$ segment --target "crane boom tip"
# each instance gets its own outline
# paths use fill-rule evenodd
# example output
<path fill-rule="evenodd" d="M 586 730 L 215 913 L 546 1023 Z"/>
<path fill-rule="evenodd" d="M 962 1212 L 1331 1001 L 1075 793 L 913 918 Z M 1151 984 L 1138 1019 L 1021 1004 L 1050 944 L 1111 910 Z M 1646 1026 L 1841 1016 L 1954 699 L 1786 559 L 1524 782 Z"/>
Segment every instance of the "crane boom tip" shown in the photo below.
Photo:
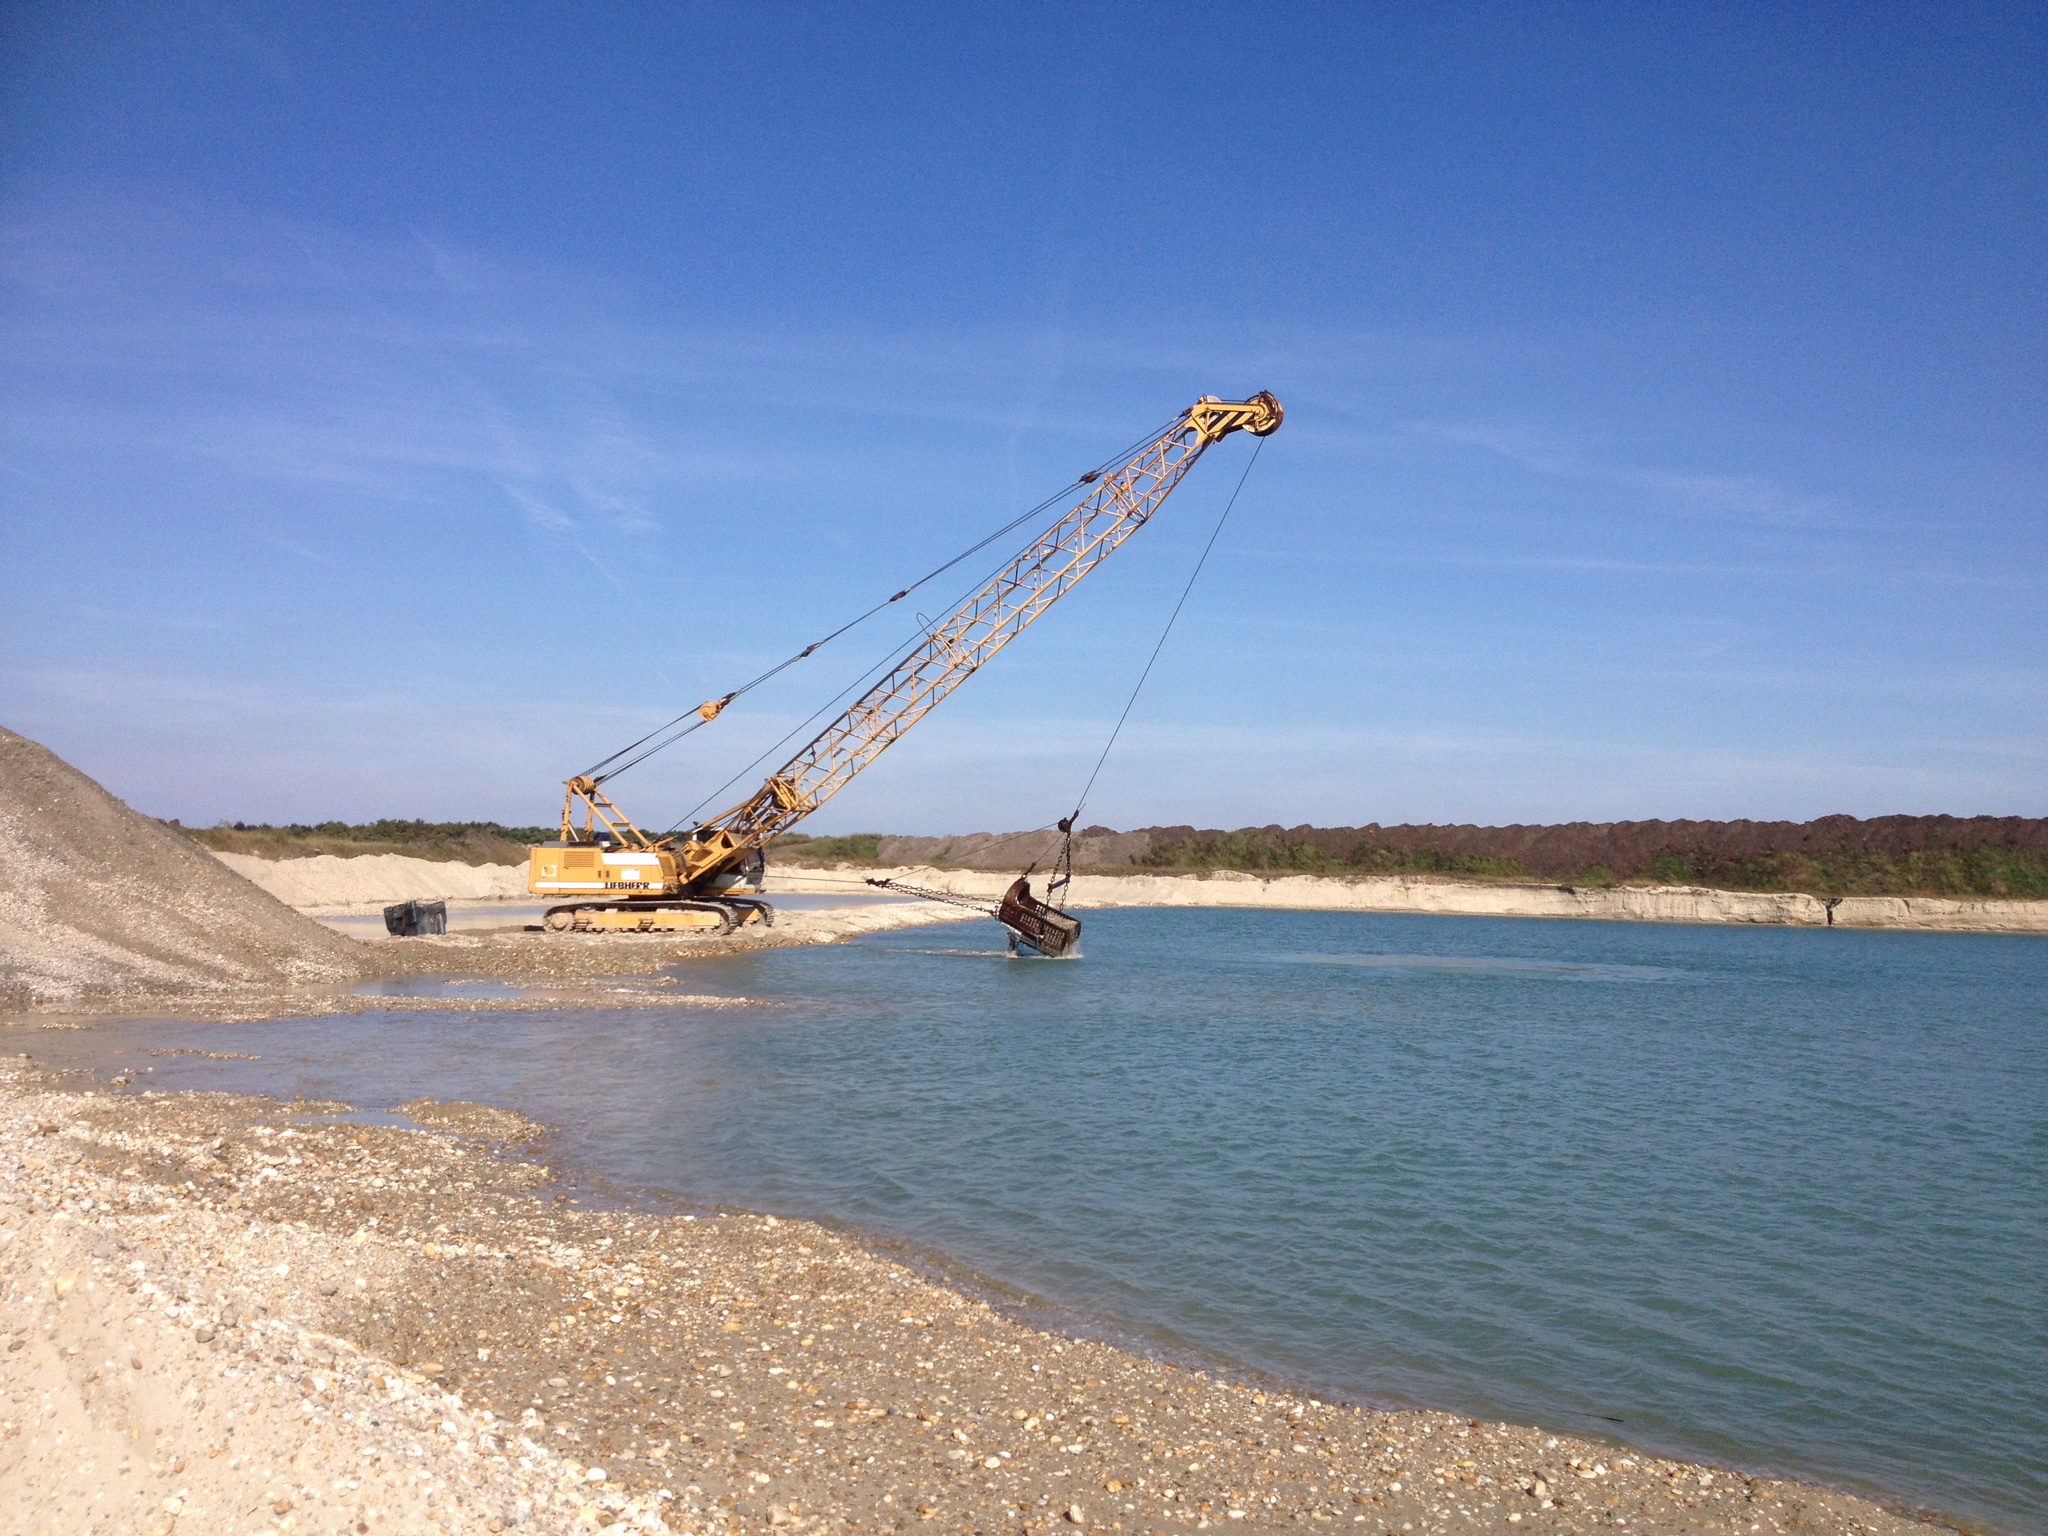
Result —
<path fill-rule="evenodd" d="M 1185 423 L 1194 430 L 1204 446 L 1218 441 L 1231 432 L 1243 430 L 1259 437 L 1268 436 L 1279 428 L 1284 419 L 1284 409 L 1271 391 L 1262 391 L 1245 401 L 1226 401 L 1213 396 L 1203 396 L 1186 412 Z"/>

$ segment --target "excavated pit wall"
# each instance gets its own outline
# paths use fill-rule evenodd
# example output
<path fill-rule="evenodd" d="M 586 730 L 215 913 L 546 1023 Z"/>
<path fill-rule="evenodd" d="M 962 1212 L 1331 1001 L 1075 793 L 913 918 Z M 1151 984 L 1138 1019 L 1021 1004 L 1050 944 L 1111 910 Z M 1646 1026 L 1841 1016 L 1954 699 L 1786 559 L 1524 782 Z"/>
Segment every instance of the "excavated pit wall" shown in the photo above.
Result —
<path fill-rule="evenodd" d="M 1233 871 L 1205 875 L 1076 876 L 1064 905 L 1076 909 L 1128 907 L 1226 907 L 1673 922 L 1830 926 L 1829 903 L 1804 893 L 1753 893 L 1670 886 L 1571 887 L 1529 884 L 1485 884 L 1401 877 L 1328 878 L 1308 876 L 1264 878 Z M 1963 901 L 1914 897 L 1850 897 L 1834 903 L 1831 926 L 1981 932 L 2048 933 L 2048 901 Z M 773 887 L 794 893 L 843 889 L 848 879 L 891 878 L 952 893 L 995 899 L 1015 874 L 910 866 L 885 870 L 771 871 Z"/>
<path fill-rule="evenodd" d="M 1540 884 L 1490 884 L 1424 877 L 1262 877 L 1233 872 L 1208 874 L 1077 875 L 1066 905 L 1077 908 L 1148 907 L 1231 907 L 1678 922 L 1829 926 L 1829 903 L 1804 893 L 1757 893 L 1674 886 L 1571 887 Z M 272 861 L 237 855 L 215 855 L 280 899 L 305 910 L 361 909 L 402 899 L 526 900 L 523 867 L 469 866 L 388 855 Z M 2048 902 L 1954 900 L 1920 897 L 1847 897 L 1833 904 L 1833 926 L 1953 931 L 2048 933 Z M 1022 863 L 1007 871 L 944 869 L 911 863 L 888 868 L 769 866 L 768 894 L 870 895 L 867 878 L 890 878 L 994 901 Z"/>

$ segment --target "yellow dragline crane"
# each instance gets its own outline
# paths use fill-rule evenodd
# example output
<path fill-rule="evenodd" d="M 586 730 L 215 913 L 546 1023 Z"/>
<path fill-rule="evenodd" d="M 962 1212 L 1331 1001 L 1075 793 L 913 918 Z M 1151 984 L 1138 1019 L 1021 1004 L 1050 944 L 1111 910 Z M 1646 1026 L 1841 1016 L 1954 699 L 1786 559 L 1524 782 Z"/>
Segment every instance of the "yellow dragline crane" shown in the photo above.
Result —
<path fill-rule="evenodd" d="M 652 836 L 638 828 L 603 792 L 603 775 L 583 774 L 568 780 L 559 837 L 530 850 L 529 890 L 558 901 L 544 916 L 548 929 L 651 931 L 690 928 L 729 932 L 746 921 L 772 922 L 772 908 L 758 898 L 765 845 L 815 811 L 1145 524 L 1207 449 L 1240 429 L 1262 438 L 1280 428 L 1284 410 L 1269 391 L 1240 402 L 1204 396 L 1119 467 L 1083 479 L 1093 490 L 926 635 L 878 683 L 780 766 L 741 804 L 683 831 Z M 733 695 L 698 707 L 701 721 L 713 720 Z"/>

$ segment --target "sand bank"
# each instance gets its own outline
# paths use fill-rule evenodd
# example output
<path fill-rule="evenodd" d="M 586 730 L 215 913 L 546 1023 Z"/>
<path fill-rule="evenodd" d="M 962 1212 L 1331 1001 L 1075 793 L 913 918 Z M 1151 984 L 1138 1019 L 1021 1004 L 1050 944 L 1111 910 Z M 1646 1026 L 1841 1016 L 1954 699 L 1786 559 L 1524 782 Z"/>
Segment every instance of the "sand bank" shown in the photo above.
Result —
<path fill-rule="evenodd" d="M 1902 1534 L 1934 1530 L 1863 1499 L 1516 1426 L 1427 1412 L 1382 1413 L 1218 1376 L 1043 1332 L 813 1224 L 751 1215 L 578 1210 L 552 1181 L 542 1127 L 484 1106 L 407 1104 L 417 1128 L 334 1122 L 339 1106 L 219 1095 L 87 1093 L 16 1058 L 0 1067 L 0 1270 L 9 1336 L 0 1361 L 0 1528 L 173 1532 L 694 1532 L 1157 1532 L 1325 1523 L 1359 1532 L 1570 1531 L 1620 1524 L 1652 1536 L 1716 1529 Z"/>
<path fill-rule="evenodd" d="M 1426 878 L 1289 876 L 1266 878 L 1233 871 L 1203 875 L 1078 875 L 1065 905 L 1078 910 L 1126 907 L 1227 907 L 1674 922 L 1830 926 L 1829 903 L 1801 893 L 1757 893 L 1670 886 L 1571 887 L 1534 884 L 1485 884 Z M 2048 934 L 2048 901 L 1960 901 L 1931 898 L 1848 897 L 1833 905 L 1832 926 Z M 909 867 L 884 870 L 771 868 L 769 888 L 797 893 L 851 890 L 869 876 L 994 899 L 1014 876 L 1010 874 Z"/>
<path fill-rule="evenodd" d="M 1081 875 L 1075 879 L 1069 905 L 1077 909 L 1124 907 L 1233 907 L 1674 922 L 1830 926 L 1829 902 L 1803 893 L 1737 892 L 1678 886 L 1573 887 L 1539 884 L 1483 884 L 1445 879 L 1385 876 L 1334 878 L 1217 872 L 1210 874 Z M 360 910 L 409 898 L 490 901 L 526 899 L 524 868 L 443 863 L 391 855 L 275 861 L 221 853 L 218 859 L 286 904 L 311 912 Z M 1832 904 L 1832 926 L 1953 931 L 2048 933 L 2048 901 L 1947 900 L 1927 897 L 1846 897 Z M 895 878 L 961 894 L 996 897 L 1014 874 L 914 866 L 877 870 L 847 868 L 817 870 L 785 865 L 770 867 L 768 893 L 850 894 L 864 890 L 867 876 Z"/>
<path fill-rule="evenodd" d="M 528 899 L 525 866 L 488 865 L 474 866 L 454 861 L 437 861 L 382 854 L 343 858 L 325 854 L 288 860 L 269 860 L 250 855 L 214 852 L 215 858 L 277 899 L 303 911 L 324 909 L 345 910 L 409 900 L 511 901 Z"/>

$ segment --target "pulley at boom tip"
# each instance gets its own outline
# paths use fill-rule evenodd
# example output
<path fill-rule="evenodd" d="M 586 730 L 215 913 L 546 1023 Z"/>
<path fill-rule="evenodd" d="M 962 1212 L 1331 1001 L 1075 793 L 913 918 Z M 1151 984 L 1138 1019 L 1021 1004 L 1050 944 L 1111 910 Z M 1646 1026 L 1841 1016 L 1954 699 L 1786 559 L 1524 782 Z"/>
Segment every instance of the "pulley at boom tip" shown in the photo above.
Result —
<path fill-rule="evenodd" d="M 1243 402 L 1225 401 L 1212 396 L 1202 396 L 1182 419 L 1195 429 L 1202 444 L 1207 446 L 1233 431 L 1244 430 L 1254 436 L 1263 438 L 1278 430 L 1284 420 L 1284 408 L 1271 391 L 1262 391 Z"/>

